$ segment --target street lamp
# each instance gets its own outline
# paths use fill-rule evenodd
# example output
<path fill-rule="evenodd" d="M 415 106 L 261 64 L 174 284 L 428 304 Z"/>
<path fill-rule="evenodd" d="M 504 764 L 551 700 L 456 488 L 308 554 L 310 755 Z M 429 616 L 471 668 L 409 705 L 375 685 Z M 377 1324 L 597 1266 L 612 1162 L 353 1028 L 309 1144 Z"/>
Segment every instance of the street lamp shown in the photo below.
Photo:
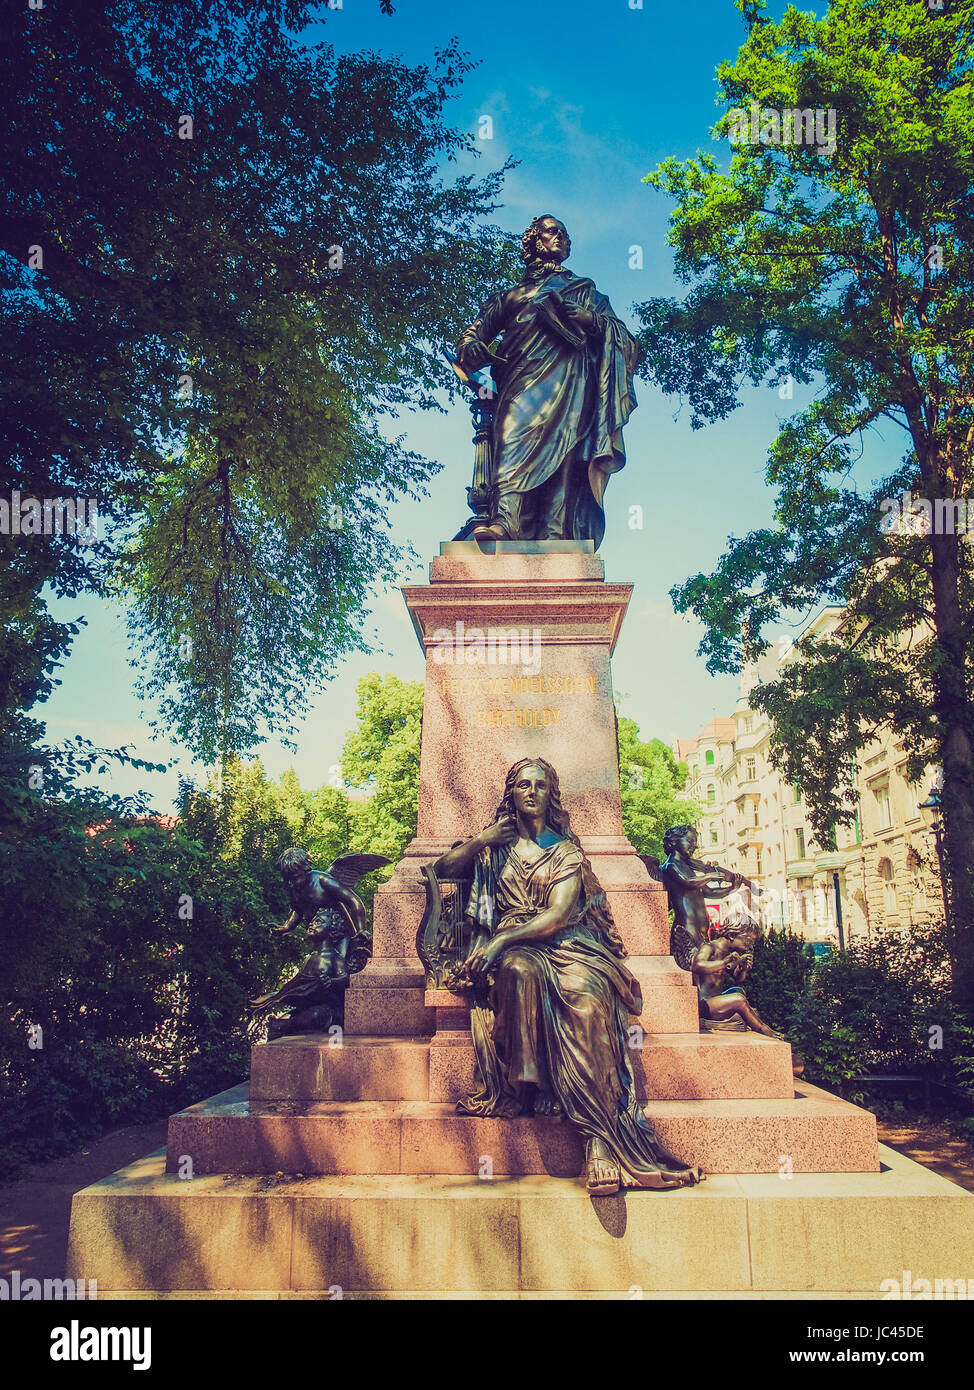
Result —
<path fill-rule="evenodd" d="M 942 836 L 943 814 L 941 793 L 936 783 L 931 785 L 926 799 L 918 805 L 926 829 L 934 835 L 940 878 L 945 921 L 946 927 L 950 928 L 950 918 L 948 892 L 944 863 Z"/>
<path fill-rule="evenodd" d="M 820 871 L 832 871 L 833 884 L 835 903 L 835 911 L 839 950 L 844 951 L 844 937 L 839 875 L 839 870 L 843 868 L 845 863 L 845 856 L 840 853 L 824 853 L 816 856 L 815 863 L 816 869 Z"/>

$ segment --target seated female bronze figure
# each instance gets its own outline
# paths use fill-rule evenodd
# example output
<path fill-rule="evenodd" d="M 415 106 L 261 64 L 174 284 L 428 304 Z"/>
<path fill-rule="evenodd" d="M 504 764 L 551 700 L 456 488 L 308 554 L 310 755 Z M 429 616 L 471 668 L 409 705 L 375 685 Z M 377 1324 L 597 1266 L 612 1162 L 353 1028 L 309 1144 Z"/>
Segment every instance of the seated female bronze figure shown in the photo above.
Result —
<path fill-rule="evenodd" d="M 640 987 L 622 963 L 626 954 L 599 885 L 562 808 L 556 771 L 542 758 L 524 758 L 510 769 L 494 824 L 440 858 L 433 869 L 438 877 L 457 878 L 474 871 L 468 911 L 477 926 L 471 953 L 455 974 L 451 988 L 472 988 L 471 1023 L 480 1086 L 458 1109 L 467 1114 L 501 1117 L 527 1113 L 569 1121 L 586 1141 L 588 1190 L 595 1195 L 614 1193 L 622 1186 L 663 1189 L 687 1186 L 701 1179 L 701 1171 L 688 1169 L 662 1150 L 638 1102 L 627 1050 L 628 1015 L 641 1012 Z"/>

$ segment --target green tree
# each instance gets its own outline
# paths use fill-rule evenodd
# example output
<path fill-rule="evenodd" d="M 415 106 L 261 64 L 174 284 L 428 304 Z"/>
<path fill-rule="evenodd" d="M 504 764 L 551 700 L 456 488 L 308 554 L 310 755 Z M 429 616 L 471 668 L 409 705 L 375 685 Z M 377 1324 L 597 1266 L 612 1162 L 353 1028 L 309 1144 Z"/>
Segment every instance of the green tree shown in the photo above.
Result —
<path fill-rule="evenodd" d="M 775 753 L 789 778 L 802 785 L 821 844 L 854 815 L 849 774 L 855 752 L 883 725 L 906 738 L 914 776 L 926 762 L 941 762 L 954 937 L 954 986 L 957 998 L 974 1007 L 974 708 L 971 689 L 971 576 L 968 552 L 956 534 L 910 535 L 884 528 L 881 503 L 908 489 L 930 499 L 963 499 L 972 489 L 974 302 L 974 4 L 958 0 L 935 10 L 919 0 L 834 0 L 822 18 L 790 8 L 773 24 L 754 0 L 737 0 L 751 30 L 735 61 L 718 68 L 720 101 L 728 107 L 716 130 L 728 136 L 744 112 L 802 110 L 837 113 L 837 142 L 775 144 L 774 117 L 760 117 L 765 143 L 736 144 L 726 173 L 708 153 L 682 163 L 669 159 L 647 178 L 677 199 L 670 236 L 678 274 L 690 288 L 684 301 L 654 300 L 642 306 L 644 370 L 666 390 L 687 395 L 695 427 L 725 416 L 737 406 L 740 385 L 813 384 L 814 401 L 787 419 L 770 449 L 766 478 L 777 491 L 774 524 L 734 540 L 712 574 L 695 576 L 672 592 L 678 612 L 692 611 L 707 627 L 702 647 L 712 671 L 731 671 L 767 650 L 767 624 L 823 601 L 847 604 L 846 628 L 831 642 L 804 645 L 804 657 L 752 698 L 776 723 Z M 867 434 L 892 421 L 902 428 L 906 455 L 896 472 L 863 488 L 850 482 Z"/>
<path fill-rule="evenodd" d="M 669 827 L 676 824 L 694 823 L 699 819 L 700 809 L 695 803 L 679 798 L 689 774 L 686 764 L 679 762 L 665 742 L 655 738 L 645 743 L 640 739 L 638 726 L 633 720 L 623 717 L 618 719 L 619 768 L 624 832 L 639 853 L 663 858 L 663 836 Z"/>
<path fill-rule="evenodd" d="M 384 854 L 394 862 L 399 859 L 416 832 L 419 792 L 420 740 L 424 684 L 371 673 L 358 682 L 358 728 L 348 735 L 343 746 L 341 768 L 346 784 L 370 792 L 369 800 L 354 808 L 352 849 Z"/>
<path fill-rule="evenodd" d="M 159 701 L 162 721 L 208 763 L 252 748 L 267 730 L 288 737 L 313 690 L 361 639 L 362 608 L 372 586 L 394 575 L 402 554 L 384 522 L 389 503 L 420 491 L 435 468 L 379 429 L 401 408 L 432 408 L 452 377 L 438 352 L 512 263 L 513 242 L 488 225 L 503 175 L 448 177 L 450 163 L 475 142 L 446 123 L 444 108 L 471 64 L 452 44 L 416 66 L 372 53 L 341 55 L 308 35 L 322 7 L 299 0 L 190 0 L 175 8 L 165 0 L 100 0 L 95 4 L 10 11 L 0 58 L 0 99 L 7 122 L 0 243 L 0 343 L 5 361 L 4 493 L 96 498 L 102 526 L 97 545 L 52 536 L 11 538 L 17 563 L 1 583 L 17 619 L 0 664 L 13 666 L 24 632 L 42 627 L 40 651 L 65 652 L 72 635 L 37 606 L 41 590 L 114 592 L 127 598 L 145 693 Z"/>

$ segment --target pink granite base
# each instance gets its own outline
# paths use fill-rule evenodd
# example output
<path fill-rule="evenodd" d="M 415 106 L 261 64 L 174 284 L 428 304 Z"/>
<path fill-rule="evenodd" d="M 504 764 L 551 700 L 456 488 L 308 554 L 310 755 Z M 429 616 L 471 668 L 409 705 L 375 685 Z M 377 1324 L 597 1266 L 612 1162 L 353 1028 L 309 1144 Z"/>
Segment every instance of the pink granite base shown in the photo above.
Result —
<path fill-rule="evenodd" d="M 699 1032 L 698 995 L 688 972 L 681 970 L 669 956 L 638 956 L 627 959 L 627 967 L 640 984 L 643 1006 L 640 1016 L 632 1018 L 632 1023 L 640 1026 L 645 1033 L 672 1034 Z M 469 1030 L 469 1006 L 465 994 L 455 994 L 443 989 L 433 990 L 427 989 L 425 997 L 426 1008 L 435 1010 L 436 1031 Z"/>
<path fill-rule="evenodd" d="M 359 1035 L 421 1038 L 430 1036 L 435 1027 L 435 1014 L 425 1006 L 425 986 L 420 985 L 406 988 L 363 987 L 349 989 L 346 994 L 345 1007 L 345 1032 L 349 1035 Z"/>
<path fill-rule="evenodd" d="M 382 1100 L 427 1100 L 429 1096 L 429 1041 L 410 1038 L 346 1036 L 338 1047 L 321 1034 L 281 1038 L 252 1048 L 250 1096 L 255 1100 L 361 1101 Z"/>
<path fill-rule="evenodd" d="M 167 1170 L 178 1173 L 191 1160 L 193 1173 L 413 1174 L 518 1175 L 541 1172 L 573 1177 L 582 1167 L 582 1143 L 567 1125 L 525 1117 L 513 1120 L 480 1119 L 457 1114 L 452 1105 L 417 1102 L 248 1102 L 246 1087 L 238 1087 L 170 1117 Z M 879 1168 L 875 1116 L 804 1084 L 794 1100 L 704 1101 L 654 1101 L 644 1108 L 662 1144 L 681 1160 L 713 1172 L 875 1172 Z"/>
<path fill-rule="evenodd" d="M 752 1034 L 689 1034 L 655 1035 L 647 1033 L 629 1053 L 639 1100 L 791 1099 L 795 1094 L 790 1045 Z M 438 1032 L 431 1043 L 429 1057 L 430 1101 L 455 1103 L 471 1093 L 475 1075 L 474 1048 L 467 1032 Z"/>

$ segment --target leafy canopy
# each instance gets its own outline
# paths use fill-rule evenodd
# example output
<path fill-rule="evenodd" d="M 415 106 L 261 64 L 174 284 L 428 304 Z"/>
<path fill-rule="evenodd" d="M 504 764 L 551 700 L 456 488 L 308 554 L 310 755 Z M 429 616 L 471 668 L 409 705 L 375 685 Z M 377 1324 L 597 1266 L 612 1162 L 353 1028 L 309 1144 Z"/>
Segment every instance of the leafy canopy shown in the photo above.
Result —
<path fill-rule="evenodd" d="M 367 595 L 394 575 L 405 551 L 385 523 L 390 503 L 420 494 L 436 467 L 388 437 L 390 418 L 402 409 L 431 408 L 452 379 L 438 353 L 513 262 L 513 241 L 489 225 L 504 171 L 479 179 L 452 166 L 474 151 L 473 139 L 449 126 L 445 108 L 471 65 L 453 44 L 416 66 L 374 53 L 341 54 L 308 36 L 323 7 L 303 3 L 106 0 L 99 5 L 27 8 L 7 20 L 10 40 L 0 59 L 0 96 L 8 122 L 0 245 L 0 343 L 7 363 L 3 433 L 6 488 L 39 498 L 69 495 L 96 498 L 102 524 L 97 546 L 50 538 L 18 539 L 10 580 L 16 645 L 38 620 L 36 597 L 46 583 L 57 593 L 111 592 L 127 600 L 145 694 L 158 700 L 162 721 L 204 761 L 248 750 L 271 728 L 287 739 L 312 693 L 351 647 L 366 646 L 361 623 Z M 64 653 L 72 635 L 48 620 L 43 646 Z"/>
<path fill-rule="evenodd" d="M 963 547 L 881 527 L 880 502 L 909 488 L 928 497 L 965 497 L 972 487 L 974 291 L 974 5 L 965 0 L 932 10 L 921 0 L 833 0 L 822 17 L 790 7 L 773 23 L 760 3 L 740 2 L 750 32 L 736 59 L 719 67 L 720 135 L 729 135 L 736 111 L 833 110 L 839 127 L 834 153 L 813 144 L 735 144 L 726 171 L 712 154 L 663 162 L 646 180 L 676 198 L 670 236 L 677 273 L 690 289 L 683 300 L 656 299 L 641 306 L 643 370 L 667 391 L 685 396 L 695 428 L 724 417 L 739 405 L 742 385 L 778 388 L 789 380 L 814 387 L 812 403 L 784 420 L 769 453 L 766 478 L 775 491 L 774 523 L 731 540 L 713 573 L 695 575 L 671 592 L 678 611 L 695 614 L 707 628 L 701 649 L 712 671 L 734 671 L 768 650 L 767 626 L 827 602 L 847 605 L 847 623 L 833 639 L 799 647 L 805 661 L 788 664 L 752 697 L 775 724 L 775 751 L 789 779 L 802 783 L 821 843 L 853 815 L 849 773 L 855 753 L 884 725 L 906 739 L 914 776 L 959 729 L 973 730 L 969 675 L 972 601 L 969 558 Z M 862 483 L 866 440 L 892 424 L 903 432 L 904 461 L 892 474 Z"/>

